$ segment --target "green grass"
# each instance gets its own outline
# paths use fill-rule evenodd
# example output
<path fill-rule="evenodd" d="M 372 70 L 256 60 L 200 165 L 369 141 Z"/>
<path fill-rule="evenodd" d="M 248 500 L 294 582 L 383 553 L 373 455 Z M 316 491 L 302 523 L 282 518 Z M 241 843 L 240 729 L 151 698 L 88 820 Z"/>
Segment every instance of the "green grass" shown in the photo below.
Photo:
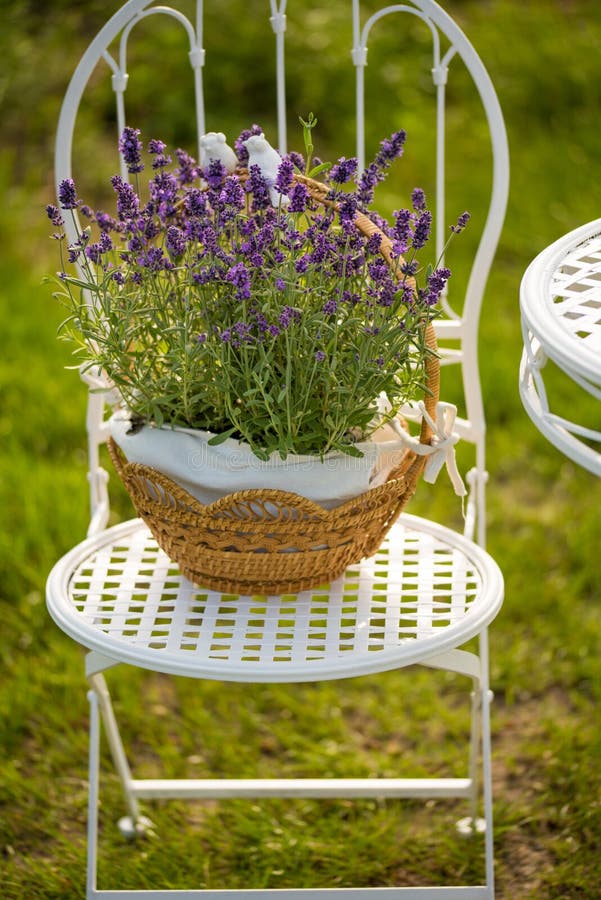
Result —
<path fill-rule="evenodd" d="M 518 304 L 519 279 L 532 257 L 562 233 L 599 215 L 599 56 L 601 29 L 595 2 L 454 1 L 445 5 L 455 14 L 488 65 L 506 115 L 512 155 L 512 191 L 507 222 L 487 292 L 482 327 L 482 363 L 489 427 L 489 548 L 505 572 L 507 602 L 491 630 L 497 878 L 501 898 L 597 898 L 601 828 L 600 752 L 601 636 L 599 565 L 599 481 L 557 453 L 532 426 L 518 401 L 517 382 L 521 345 Z M 2 255 L 0 259 L 0 603 L 2 628 L 0 646 L 0 895 L 8 900 L 68 900 L 83 897 L 85 876 L 87 709 L 81 651 L 50 622 L 43 600 L 45 577 L 56 559 L 86 532 L 87 502 L 83 389 L 69 365 L 69 349 L 55 339 L 61 315 L 41 277 L 56 266 L 41 208 L 51 200 L 50 147 L 61 92 L 86 39 L 83 12 L 59 5 L 50 16 L 27 23 L 12 9 L 13 39 L 1 45 L 16 74 L 6 94 L 7 141 L 0 157 Z M 282 687 L 201 684 L 123 669 L 108 673 L 139 775 L 307 775 L 461 773 L 467 713 L 462 679 L 419 670 L 339 683 Z M 359 802 L 167 803 L 144 807 L 156 825 L 152 834 L 134 845 L 123 842 L 114 824 L 124 811 L 116 778 L 106 764 L 103 780 L 100 885 L 124 887 L 271 887 L 450 883 L 482 879 L 481 842 L 458 840 L 452 823 L 467 812 L 461 803 Z M 302 111 L 313 101 L 329 144 L 351 131 L 347 89 L 337 78 L 340 5 L 311 3 L 306 14 L 313 27 L 297 37 L 290 61 L 298 67 L 314 36 L 328 70 L 327 85 L 314 72 L 295 88 Z M 457 518 L 458 506 L 443 478 L 434 489 L 420 489 L 410 511 Z M 238 123 L 236 104 L 258 118 L 251 86 L 236 95 L 226 62 L 222 73 L 232 91 L 223 121 Z M 40 111 L 28 141 L 17 111 L 19 96 Z M 257 68 L 254 29 L 240 51 L 240 64 Z M 590 403 L 568 395 L 564 401 L 599 421 Z M 90 2 L 91 21 L 99 25 L 108 6 Z M 377 108 L 378 129 L 390 113 L 390 97 Z M 47 60 L 47 83 L 31 76 Z M 412 180 L 419 167 L 409 156 L 407 178 Z M 79 150 L 93 160 L 91 137 Z M 184 129 L 185 115 L 176 107 L 177 128 Z M 233 15 L 239 4 L 233 0 L 222 7 Z M 127 503 L 120 494 L 118 508 L 127 515 Z M 477 187 L 485 175 L 474 172 Z"/>

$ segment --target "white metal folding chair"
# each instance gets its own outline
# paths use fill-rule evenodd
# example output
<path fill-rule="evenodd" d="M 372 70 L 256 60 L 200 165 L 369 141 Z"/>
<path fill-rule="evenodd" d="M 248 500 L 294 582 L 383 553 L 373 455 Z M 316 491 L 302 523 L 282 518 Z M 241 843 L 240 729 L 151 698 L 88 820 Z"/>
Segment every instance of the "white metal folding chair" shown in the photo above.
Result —
<path fill-rule="evenodd" d="M 470 43 L 446 13 L 432 0 L 417 0 L 380 9 L 363 23 L 358 0 L 354 0 L 352 61 L 356 70 L 357 156 L 364 162 L 364 80 L 371 29 L 384 17 L 396 27 L 409 16 L 420 18 L 432 34 L 432 74 L 437 94 L 437 242 L 443 244 L 445 178 L 444 147 L 446 82 L 453 65 L 464 65 L 476 85 L 491 136 L 492 168 L 490 203 L 459 314 L 445 301 L 446 316 L 436 324 L 444 361 L 462 366 L 466 416 L 457 421 L 460 435 L 476 447 L 464 535 L 412 515 L 403 515 L 377 554 L 355 566 L 327 588 L 280 597 L 226 597 L 188 582 L 158 547 L 140 519 L 109 527 L 108 475 L 100 465 L 99 449 L 106 436 L 103 399 L 92 389 L 88 399 L 89 472 L 92 513 L 88 536 L 57 563 L 47 580 L 48 609 L 59 627 L 85 648 L 91 712 L 87 898 L 192 896 L 283 897 L 336 896 L 450 896 L 491 898 L 494 894 L 487 629 L 502 603 L 503 582 L 498 567 L 484 549 L 485 429 L 477 361 L 477 331 L 481 299 L 504 218 L 508 186 L 508 152 L 502 116 L 491 81 Z M 465 778 L 301 779 L 137 779 L 132 776 L 102 673 L 119 662 L 171 675 L 236 682 L 303 682 L 347 678 L 399 669 L 417 663 L 466 675 L 472 686 L 472 721 Z M 123 891 L 96 887 L 99 771 L 99 732 L 102 719 L 128 810 L 122 830 L 135 834 L 143 825 L 138 802 L 154 798 L 285 797 L 460 797 L 469 803 L 463 828 L 484 832 L 485 883 L 471 887 L 327 889 L 255 891 Z M 107 61 L 116 97 L 118 133 L 126 123 L 127 51 L 130 32 L 145 17 L 175 16 L 189 37 L 199 137 L 205 130 L 203 86 L 202 0 L 197 1 L 197 18 L 194 24 L 173 7 L 158 7 L 148 0 L 130 0 L 108 22 L 85 53 L 72 78 L 62 108 L 57 135 L 56 182 L 71 176 L 71 150 L 79 103 L 99 59 Z M 285 0 L 271 0 L 270 19 L 276 42 L 276 89 L 280 150 L 286 147 L 284 44 L 286 25 Z M 478 637 L 478 650 L 461 649 L 473 637 Z"/>

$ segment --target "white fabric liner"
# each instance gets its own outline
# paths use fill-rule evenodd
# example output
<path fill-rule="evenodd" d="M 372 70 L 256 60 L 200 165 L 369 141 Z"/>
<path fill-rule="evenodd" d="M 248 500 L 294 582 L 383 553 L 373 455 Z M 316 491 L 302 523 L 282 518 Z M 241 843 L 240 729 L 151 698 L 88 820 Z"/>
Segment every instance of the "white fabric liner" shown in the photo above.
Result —
<path fill-rule="evenodd" d="M 163 473 L 203 503 L 208 504 L 227 494 L 240 490 L 272 488 L 297 493 L 329 509 L 384 482 L 390 472 L 401 460 L 407 444 L 389 425 L 381 429 L 374 439 L 354 445 L 365 454 L 361 459 L 338 452 L 326 454 L 323 460 L 311 455 L 290 455 L 283 461 L 276 452 L 265 462 L 257 458 L 246 443 L 230 438 L 217 445 L 207 444 L 212 435 L 207 431 L 146 425 L 133 434 L 128 412 L 118 410 L 110 419 L 110 433 L 129 461 L 143 464 Z"/>
<path fill-rule="evenodd" d="M 208 431 L 147 425 L 133 432 L 128 411 L 120 410 L 114 413 L 109 422 L 111 435 L 129 461 L 143 464 L 163 473 L 204 504 L 209 504 L 226 495 L 240 490 L 272 488 L 296 493 L 330 509 L 385 482 L 393 468 L 398 465 L 407 449 L 427 457 L 424 479 L 434 483 L 442 466 L 446 465 L 457 495 L 464 496 L 466 491 L 455 464 L 454 446 L 459 438 L 453 429 L 457 408 L 451 404 L 438 402 L 434 420 L 426 412 L 424 403 L 404 407 L 400 417 L 419 421 L 425 416 L 433 431 L 432 445 L 425 445 L 406 431 L 398 418 L 376 431 L 370 440 L 355 445 L 364 455 L 360 458 L 337 452 L 326 454 L 323 459 L 309 455 L 290 455 L 283 461 L 276 452 L 266 461 L 258 460 L 246 443 L 230 438 L 215 446 L 207 443 L 213 435 Z"/>

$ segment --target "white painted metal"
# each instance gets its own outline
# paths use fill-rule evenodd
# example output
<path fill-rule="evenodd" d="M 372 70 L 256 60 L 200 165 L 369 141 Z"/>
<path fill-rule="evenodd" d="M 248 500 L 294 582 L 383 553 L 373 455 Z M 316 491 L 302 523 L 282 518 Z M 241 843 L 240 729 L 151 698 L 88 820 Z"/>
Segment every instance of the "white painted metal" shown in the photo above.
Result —
<path fill-rule="evenodd" d="M 402 524 L 394 526 L 378 554 L 351 568 L 328 588 L 269 598 L 233 597 L 194 586 L 185 579 L 138 520 L 123 523 L 81 543 L 59 561 L 48 578 L 48 608 L 58 625 L 75 640 L 109 658 L 172 674 L 232 681 L 295 682 L 341 678 L 377 673 L 436 658 L 479 634 L 499 611 L 503 583 L 498 569 L 486 553 L 455 532 L 407 515 Z M 446 657 L 445 667 L 465 672 L 465 658 Z M 152 577 L 138 574 L 149 568 Z"/>
<path fill-rule="evenodd" d="M 546 438 L 567 456 L 597 475 L 601 475 L 601 425 L 594 429 L 553 413 L 544 375 L 544 366 L 549 359 L 562 371 L 574 388 L 582 389 L 592 397 L 591 410 L 601 398 L 601 218 L 574 230 L 550 245 L 533 260 L 522 279 L 520 297 L 524 346 L 520 370 L 520 394 L 528 414 Z"/>
<path fill-rule="evenodd" d="M 89 650 L 86 667 L 93 710 L 102 711 L 107 738 L 132 821 L 139 820 L 139 799 L 243 797 L 454 797 L 468 799 L 475 818 L 478 790 L 478 761 L 482 754 L 484 818 L 489 825 L 484 838 L 488 884 L 492 895 L 492 801 L 490 787 L 490 740 L 486 629 L 498 611 L 502 597 L 502 575 L 487 553 L 461 535 L 441 526 L 407 515 L 393 528 L 378 554 L 352 568 L 329 587 L 281 597 L 237 597 L 199 588 L 183 578 L 138 519 L 115 526 L 81 543 L 56 564 L 47 583 L 48 610 L 62 630 Z M 458 778 L 173 780 L 132 778 L 102 672 L 122 661 L 164 673 L 231 681 L 256 682 L 297 682 L 349 677 L 396 669 L 418 662 L 467 675 L 474 682 L 472 731 L 468 777 Z M 96 750 L 91 756 L 92 804 L 98 803 Z M 90 821 L 90 867 L 95 866 L 97 826 Z M 457 648 L 478 634 L 481 644 L 479 654 Z"/>
<path fill-rule="evenodd" d="M 57 562 L 47 582 L 48 609 L 60 628 L 86 648 L 86 673 L 90 686 L 90 783 L 88 837 L 88 898 L 120 897 L 291 898 L 341 897 L 492 898 L 494 894 L 487 628 L 501 606 L 503 587 L 500 570 L 484 550 L 485 425 L 478 377 L 477 332 L 482 296 L 504 216 L 508 185 L 507 143 L 502 117 L 492 84 L 473 48 L 448 15 L 433 0 L 416 0 L 380 9 L 362 24 L 360 3 L 352 0 L 353 44 L 350 57 L 356 68 L 357 154 L 365 161 L 364 82 L 370 32 L 379 20 L 402 13 L 419 17 L 431 32 L 433 52 L 432 75 L 437 93 L 437 243 L 443 244 L 445 173 L 445 104 L 447 79 L 461 59 L 474 79 L 491 133 L 492 159 L 490 207 L 460 313 L 445 301 L 447 318 L 436 324 L 445 362 L 462 365 L 467 415 L 457 423 L 460 436 L 476 445 L 476 466 L 467 476 L 471 488 L 464 536 L 412 516 L 404 516 L 374 558 L 359 563 L 329 587 L 284 597 L 228 597 L 191 585 L 161 551 L 138 519 L 107 529 L 109 506 L 106 473 L 99 464 L 99 446 L 105 441 L 104 402 L 91 375 L 87 422 L 92 516 L 87 538 Z M 212 780 L 134 779 L 117 725 L 103 673 L 121 662 L 168 674 L 241 682 L 298 682 L 345 678 L 399 669 L 416 663 L 465 675 L 472 683 L 472 719 L 467 777 L 461 778 Z M 96 884 L 99 772 L 99 739 L 102 720 L 129 814 L 122 820 L 133 835 L 148 821 L 140 814 L 140 800 L 161 797 L 343 797 L 460 797 L 469 803 L 468 822 L 477 822 L 481 786 L 486 884 L 472 887 L 398 888 L 326 890 L 152 891 L 98 890 Z M 175 18 L 188 35 L 199 138 L 206 128 L 202 76 L 205 59 L 202 0 L 197 0 L 195 24 L 175 8 L 155 5 L 153 0 L 129 0 L 108 22 L 84 54 L 68 88 L 59 119 L 56 146 L 56 182 L 71 176 L 73 136 L 80 100 L 98 61 L 105 60 L 112 78 L 118 131 L 127 123 L 128 38 L 143 18 Z M 286 149 L 285 50 L 286 0 L 269 0 L 269 21 L 275 35 L 278 147 Z M 460 649 L 474 636 L 479 640 L 478 651 Z M 77 226 L 67 223 L 69 240 L 76 239 Z"/>
<path fill-rule="evenodd" d="M 361 26 L 360 0 L 353 0 L 353 40 L 352 61 L 356 68 L 356 84 L 357 154 L 361 168 L 365 161 L 365 70 L 368 58 L 368 42 L 371 29 L 382 19 L 403 14 L 415 15 L 426 24 L 432 34 L 432 76 L 437 98 L 436 175 L 436 257 L 442 257 L 447 225 L 445 215 L 446 178 L 445 165 L 445 115 L 446 87 L 452 63 L 462 63 L 470 74 L 481 99 L 483 112 L 489 127 L 492 155 L 491 191 L 489 211 L 472 267 L 464 298 L 458 298 L 460 313 L 444 299 L 443 304 L 448 318 L 436 322 L 436 328 L 444 363 L 461 363 L 466 411 L 466 417 L 457 424 L 462 438 L 474 444 L 476 456 L 467 522 L 472 530 L 465 533 L 475 537 L 481 545 L 485 545 L 485 421 L 480 385 L 478 359 L 478 325 L 483 295 L 505 216 L 509 183 L 509 163 L 507 139 L 502 113 L 490 78 L 475 50 L 457 25 L 439 5 L 428 0 L 412 0 L 406 3 L 387 6 L 377 11 Z M 445 347 L 446 340 L 459 341 L 459 346 Z M 443 54 L 441 37 L 451 44 Z"/>

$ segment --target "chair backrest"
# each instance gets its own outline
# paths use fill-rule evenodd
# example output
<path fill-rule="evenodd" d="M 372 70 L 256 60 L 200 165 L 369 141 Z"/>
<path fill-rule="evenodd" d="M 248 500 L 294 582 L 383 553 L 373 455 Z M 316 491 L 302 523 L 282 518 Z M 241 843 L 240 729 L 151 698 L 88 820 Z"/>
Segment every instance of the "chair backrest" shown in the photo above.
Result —
<path fill-rule="evenodd" d="M 479 228 L 480 234 L 463 290 L 457 290 L 452 305 L 446 295 L 443 299 L 444 316 L 435 322 L 443 364 L 456 363 L 461 367 L 464 405 L 456 426 L 461 438 L 475 445 L 475 464 L 468 476 L 470 487 L 465 530 L 483 545 L 485 536 L 485 423 L 478 366 L 478 327 L 483 294 L 505 216 L 509 181 L 508 148 L 503 118 L 492 82 L 475 50 L 455 22 L 434 0 L 415 0 L 383 7 L 368 17 L 363 16 L 359 0 L 352 0 L 352 44 L 349 48 L 349 62 L 355 69 L 356 152 L 361 170 L 366 160 L 366 125 L 369 99 L 368 49 L 380 29 L 401 30 L 401 21 L 413 24 L 418 20 L 431 34 L 431 71 L 435 108 L 435 140 L 434 161 L 436 257 L 441 257 L 448 232 L 445 203 L 448 183 L 446 168 L 449 77 L 457 69 L 471 77 L 490 140 L 490 162 L 478 163 L 491 166 Z M 204 0 L 196 0 L 195 15 L 190 18 L 179 9 L 177 0 L 170 6 L 157 5 L 153 0 L 129 0 L 105 25 L 87 49 L 75 71 L 64 98 L 57 131 L 55 170 L 56 184 L 71 176 L 75 124 L 86 87 L 101 60 L 107 64 L 115 96 L 117 134 L 126 124 L 139 125 L 126 119 L 126 95 L 130 77 L 128 70 L 128 41 L 133 29 L 144 20 L 175 19 L 185 31 L 189 44 L 188 55 L 193 79 L 198 142 L 207 129 L 203 79 L 207 54 L 203 42 Z M 99 462 L 99 445 L 106 439 L 103 399 L 91 388 L 87 423 L 90 449 L 91 533 L 105 526 L 108 516 L 107 477 Z M 285 0 L 271 0 L 264 8 L 275 37 L 275 98 L 279 151 L 287 151 L 287 130 L 285 47 L 287 18 Z M 395 130 L 403 124 L 403 100 L 395 98 Z M 253 111 L 248 109 L 241 115 L 240 128 L 248 127 Z M 370 56 L 371 71 L 376 71 L 382 59 Z M 68 224 L 70 241 L 78 238 L 73 226 Z M 218 121 L 211 121 L 211 130 L 220 130 Z M 123 165 L 122 178 L 129 177 Z M 232 39 L 232 56 L 237 52 Z"/>

